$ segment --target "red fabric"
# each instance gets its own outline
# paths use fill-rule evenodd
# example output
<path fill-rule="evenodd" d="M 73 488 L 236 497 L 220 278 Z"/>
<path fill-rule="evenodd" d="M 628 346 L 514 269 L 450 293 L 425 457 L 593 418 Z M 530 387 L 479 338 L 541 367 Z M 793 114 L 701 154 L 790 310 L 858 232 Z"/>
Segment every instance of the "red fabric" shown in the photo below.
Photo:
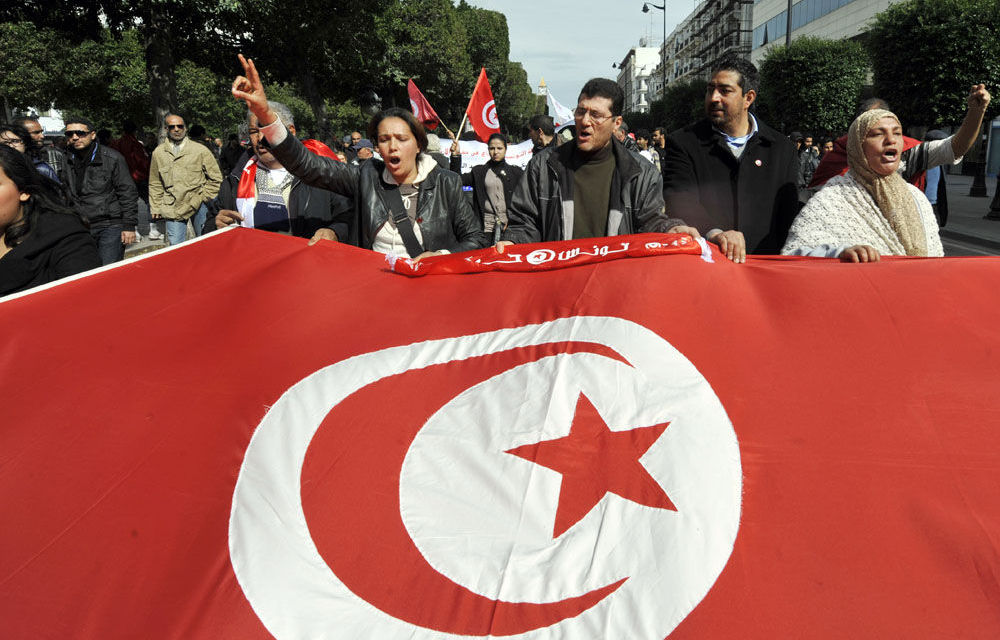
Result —
<path fill-rule="evenodd" d="M 661 234 L 650 233 L 615 237 L 528 244 L 508 246 L 502 255 L 492 247 L 484 249 L 440 256 L 434 256 L 417 261 L 406 258 L 390 259 L 391 267 L 395 272 L 410 276 L 474 273 L 489 271 L 501 271 L 522 272 L 543 271 L 628 258 L 675 254 L 701 254 L 701 247 L 688 234 Z"/>
<path fill-rule="evenodd" d="M 830 178 L 840 175 L 844 175 L 848 170 L 847 147 L 847 139 L 846 135 L 834 141 L 834 149 L 823 156 L 814 173 L 812 181 L 807 187 L 812 188 L 818 188 L 825 184 Z M 925 172 L 921 172 L 912 178 L 911 183 L 923 190 L 926 183 L 926 177 Z M 919 140 L 904 136 L 904 151 L 920 144 Z"/>
<path fill-rule="evenodd" d="M 407 87 L 411 108 L 415 116 L 426 128 L 432 131 L 436 129 L 440 120 L 439 117 L 424 95 L 417 87 L 411 78 L 408 82 Z"/>
<path fill-rule="evenodd" d="M 380 349 L 583 316 L 625 318 L 674 345 L 710 382 L 738 437 L 743 479 L 741 522 L 733 553 L 713 586 L 670 638 L 996 638 L 1000 632 L 1000 439 L 998 301 L 999 258 L 890 259 L 874 265 L 850 265 L 831 260 L 750 257 L 743 266 L 686 254 L 622 260 L 543 272 L 405 279 L 386 270 L 382 256 L 347 246 L 237 228 L 0 304 L 0 385 L 5 400 L 0 428 L 0 613 L 4 638 L 270 638 L 233 573 L 227 534 L 236 479 L 253 432 L 286 390 L 319 369 Z M 384 442 L 407 442 L 393 415 L 407 402 L 427 414 L 456 392 L 442 386 L 487 379 L 515 363 L 550 353 L 469 360 L 455 370 L 414 369 L 337 406 L 359 419 L 322 432 L 311 445 L 300 479 L 311 530 L 324 557 L 340 554 L 338 523 L 369 516 L 364 496 L 341 495 L 357 512 L 327 507 L 323 491 L 364 471 L 363 459 L 344 447 L 357 433 L 384 430 Z M 414 591 L 395 566 L 375 556 L 349 559 L 370 564 L 370 584 L 387 584 L 415 615 L 443 615 L 434 592 Z M 597 581 L 584 591 L 610 597 L 630 584 Z M 153 318 L 164 349 L 152 354 L 144 339 Z M 375 496 L 396 495 L 393 480 L 375 476 Z M 474 632 L 508 628 L 462 618 Z M 681 494 L 667 492 L 681 514 L 687 507 Z"/>
<path fill-rule="evenodd" d="M 488 79 L 484 68 L 482 68 L 469 104 L 466 111 L 469 122 L 475 131 L 478 139 L 483 142 L 487 142 L 490 135 L 500 132 L 499 122 L 495 103 Z"/>
<path fill-rule="evenodd" d="M 150 156 L 144 147 L 135 136 L 127 134 L 123 134 L 120 138 L 111 142 L 110 146 L 123 155 L 129 168 L 132 179 L 136 182 L 147 182 L 149 178 Z"/>

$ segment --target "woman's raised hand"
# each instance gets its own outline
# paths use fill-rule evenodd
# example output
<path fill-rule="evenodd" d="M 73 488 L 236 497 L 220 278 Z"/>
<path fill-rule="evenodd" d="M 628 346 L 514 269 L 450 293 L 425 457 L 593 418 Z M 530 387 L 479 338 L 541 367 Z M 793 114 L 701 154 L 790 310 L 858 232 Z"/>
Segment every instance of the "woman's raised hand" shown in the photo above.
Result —
<path fill-rule="evenodd" d="M 244 71 L 244 75 L 237 76 L 233 82 L 231 91 L 234 98 L 245 101 L 250 111 L 257 117 L 259 126 L 266 126 L 277 120 L 277 115 L 269 109 L 265 92 L 253 61 L 239 53 L 238 57 Z"/>

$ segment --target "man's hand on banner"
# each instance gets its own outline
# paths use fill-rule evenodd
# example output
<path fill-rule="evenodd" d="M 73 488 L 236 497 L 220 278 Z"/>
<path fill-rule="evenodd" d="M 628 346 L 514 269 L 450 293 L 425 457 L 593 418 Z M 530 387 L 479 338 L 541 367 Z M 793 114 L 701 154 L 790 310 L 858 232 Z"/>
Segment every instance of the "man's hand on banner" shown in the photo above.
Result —
<path fill-rule="evenodd" d="M 339 238 L 334 230 L 327 228 L 320 228 L 314 233 L 307 246 L 313 246 L 321 240 L 326 240 L 334 242 L 339 242 Z"/>
<path fill-rule="evenodd" d="M 277 120 L 277 115 L 268 107 L 266 95 L 253 61 L 240 54 L 238 56 L 246 76 L 237 76 L 233 82 L 231 91 L 234 98 L 244 101 L 249 109 L 257 117 L 259 126 L 266 126 L 273 123 Z"/>
<path fill-rule="evenodd" d="M 705 239 L 711 242 L 717 244 L 728 259 L 735 263 L 744 263 L 746 254 L 745 239 L 741 232 L 734 230 L 721 231 Z"/>
<path fill-rule="evenodd" d="M 220 210 L 215 219 L 215 224 L 217 229 L 222 229 L 234 224 L 238 224 L 242 222 L 243 218 L 241 214 L 234 210 Z"/>
<path fill-rule="evenodd" d="M 496 243 L 494 247 L 498 254 L 504 254 L 506 246 L 512 246 L 514 243 L 510 241 L 505 241 L 501 240 Z"/>

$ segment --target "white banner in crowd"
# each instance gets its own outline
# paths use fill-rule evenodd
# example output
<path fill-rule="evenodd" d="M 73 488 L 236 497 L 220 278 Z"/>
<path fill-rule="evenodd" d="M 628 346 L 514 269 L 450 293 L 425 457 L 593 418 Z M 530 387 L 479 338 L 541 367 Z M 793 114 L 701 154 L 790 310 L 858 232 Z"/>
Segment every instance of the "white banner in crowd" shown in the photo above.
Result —
<path fill-rule="evenodd" d="M 462 160 L 462 174 L 470 171 L 472 167 L 484 164 L 490 159 L 487 144 L 477 141 L 459 141 Z M 510 164 L 523 169 L 532 158 L 533 142 L 529 139 L 521 143 L 508 146 L 505 160 Z"/>
<path fill-rule="evenodd" d="M 547 93 L 549 110 L 553 118 L 554 126 L 557 131 L 563 127 L 574 123 L 574 119 L 573 110 L 563 105 L 557 101 L 551 93 Z"/>

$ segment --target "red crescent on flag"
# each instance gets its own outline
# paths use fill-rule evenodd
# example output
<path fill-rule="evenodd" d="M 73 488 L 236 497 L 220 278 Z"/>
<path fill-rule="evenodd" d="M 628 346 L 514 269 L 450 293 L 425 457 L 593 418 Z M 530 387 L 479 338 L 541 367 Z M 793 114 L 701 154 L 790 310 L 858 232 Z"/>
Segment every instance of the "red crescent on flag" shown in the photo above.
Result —
<path fill-rule="evenodd" d="M 510 636 L 545 627 L 586 611 L 620 587 L 628 577 L 578 596 L 550 603 L 504 602 L 478 594 L 452 581 L 432 567 L 416 547 L 400 515 L 399 484 L 403 462 L 411 443 L 427 420 L 462 391 L 513 368 L 559 354 L 594 353 L 629 364 L 623 357 L 604 345 L 584 342 L 556 342 L 517 348 L 406 371 L 380 379 L 348 396 L 331 410 L 310 443 L 301 474 L 301 499 L 309 530 L 319 553 L 340 580 L 355 594 L 392 617 L 432 630 L 471 636 Z M 517 399 L 511 398 L 511 408 L 517 407 Z"/>

